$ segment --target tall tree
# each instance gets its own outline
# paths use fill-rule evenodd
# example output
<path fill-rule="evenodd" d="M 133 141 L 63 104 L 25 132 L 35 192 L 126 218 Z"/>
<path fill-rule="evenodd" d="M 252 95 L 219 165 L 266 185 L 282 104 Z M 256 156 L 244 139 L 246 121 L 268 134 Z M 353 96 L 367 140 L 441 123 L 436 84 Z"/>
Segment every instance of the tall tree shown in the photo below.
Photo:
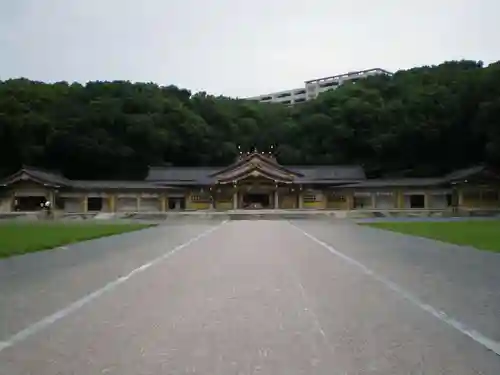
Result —
<path fill-rule="evenodd" d="M 376 76 L 343 85 L 337 89 L 323 93 L 315 100 L 291 107 L 275 104 L 267 104 L 199 93 L 193 94 L 188 90 L 172 86 L 162 87 L 152 83 L 132 83 L 127 81 L 49 84 L 22 79 L 0 81 L 0 173 L 5 175 L 25 164 L 62 170 L 68 177 L 91 179 L 107 178 L 124 179 L 139 179 L 145 176 L 150 165 L 168 163 L 176 165 L 224 165 L 234 161 L 239 145 L 245 150 L 254 147 L 267 150 L 272 144 L 282 164 L 363 164 L 370 174 L 437 175 L 453 169 L 479 163 L 500 164 L 500 62 L 484 67 L 482 61 L 451 61 L 435 66 L 425 66 L 398 72 L 392 76 Z"/>

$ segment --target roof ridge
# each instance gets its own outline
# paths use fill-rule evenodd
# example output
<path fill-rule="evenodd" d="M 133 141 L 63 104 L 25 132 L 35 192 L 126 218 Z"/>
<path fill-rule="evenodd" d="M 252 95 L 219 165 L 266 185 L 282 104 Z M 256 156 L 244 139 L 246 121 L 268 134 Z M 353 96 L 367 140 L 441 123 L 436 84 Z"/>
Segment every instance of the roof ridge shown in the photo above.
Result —
<path fill-rule="evenodd" d="M 161 170 L 162 169 L 174 169 L 178 168 L 187 169 L 195 169 L 214 168 L 225 168 L 225 166 L 150 166 L 149 169 L 157 169 Z"/>
<path fill-rule="evenodd" d="M 66 178 L 62 173 L 60 170 L 54 169 L 49 169 L 41 167 L 37 167 L 24 164 L 23 163 L 21 170 L 26 170 L 37 171 L 41 172 L 54 174 L 59 176 L 62 177 Z"/>
<path fill-rule="evenodd" d="M 356 164 L 337 164 L 325 165 L 321 165 L 315 164 L 317 165 L 282 165 L 289 168 L 360 168 L 364 169 L 362 165 Z"/>

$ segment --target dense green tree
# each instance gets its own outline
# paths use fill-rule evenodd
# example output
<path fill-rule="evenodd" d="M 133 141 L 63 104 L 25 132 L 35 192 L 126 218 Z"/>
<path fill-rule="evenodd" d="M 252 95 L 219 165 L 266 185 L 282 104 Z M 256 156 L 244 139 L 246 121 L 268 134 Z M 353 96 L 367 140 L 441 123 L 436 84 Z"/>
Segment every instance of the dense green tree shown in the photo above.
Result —
<path fill-rule="evenodd" d="M 232 162 L 239 151 L 238 144 L 244 151 L 254 147 L 267 150 L 272 144 L 283 164 L 362 164 L 370 174 L 435 175 L 454 169 L 480 163 L 500 164 L 500 61 L 485 67 L 481 61 L 450 61 L 437 66 L 425 66 L 395 73 L 392 77 L 377 76 L 346 84 L 335 90 L 324 93 L 315 100 L 291 107 L 213 96 L 203 92 L 194 94 L 187 90 L 172 86 L 162 87 L 152 83 L 131 83 L 127 81 L 49 84 L 22 79 L 0 81 L 0 174 L 12 173 L 23 164 L 61 170 L 69 177 L 84 179 L 136 179 L 144 177 L 149 166 L 169 163 L 176 165 L 224 165 Z"/>

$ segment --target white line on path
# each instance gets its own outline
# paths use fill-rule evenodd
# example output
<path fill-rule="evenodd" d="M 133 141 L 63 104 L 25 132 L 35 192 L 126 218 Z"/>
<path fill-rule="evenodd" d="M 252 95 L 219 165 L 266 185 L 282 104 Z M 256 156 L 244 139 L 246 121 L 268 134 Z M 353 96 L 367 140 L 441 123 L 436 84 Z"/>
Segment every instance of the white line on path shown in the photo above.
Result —
<path fill-rule="evenodd" d="M 144 264 L 125 275 L 107 284 L 103 287 L 89 294 L 51 315 L 44 318 L 13 335 L 4 341 L 0 341 L 0 352 L 20 342 L 42 330 L 79 309 L 105 293 L 111 291 L 135 275 L 166 259 L 216 230 L 225 224 L 227 220 L 204 232 L 147 263 Z"/>
<path fill-rule="evenodd" d="M 498 355 L 500 355 L 500 342 L 495 341 L 468 327 L 463 323 L 455 319 L 443 312 L 425 303 L 393 282 L 377 274 L 363 264 L 339 251 L 295 225 L 289 222 L 292 226 L 309 238 L 326 249 L 333 254 L 339 257 L 348 263 L 359 268 L 367 275 L 372 277 L 413 304 L 425 311 L 431 314 L 443 322 L 459 331 Z"/>

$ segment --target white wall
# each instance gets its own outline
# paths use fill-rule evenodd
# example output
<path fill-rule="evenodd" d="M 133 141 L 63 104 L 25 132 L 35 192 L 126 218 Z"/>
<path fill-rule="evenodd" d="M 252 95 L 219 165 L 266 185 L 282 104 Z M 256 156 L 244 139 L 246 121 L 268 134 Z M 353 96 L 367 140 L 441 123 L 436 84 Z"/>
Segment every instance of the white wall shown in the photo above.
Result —
<path fill-rule="evenodd" d="M 410 208 L 411 206 L 410 195 L 404 195 L 403 198 L 403 208 Z"/>
<path fill-rule="evenodd" d="M 122 212 L 126 211 L 129 212 L 133 212 L 137 211 L 137 198 L 121 197 L 116 199 L 116 211 L 118 212 Z"/>
<path fill-rule="evenodd" d="M 83 210 L 82 199 L 80 198 L 71 198 L 67 197 L 69 198 L 63 198 L 64 200 L 64 211 L 73 213 L 74 212 L 82 212 Z"/>
<path fill-rule="evenodd" d="M 448 206 L 446 195 L 439 194 L 441 195 L 429 195 L 429 208 L 447 208 Z"/>
<path fill-rule="evenodd" d="M 321 202 L 326 201 L 326 199 L 323 192 L 320 190 L 312 190 L 311 193 L 315 195 L 315 198 L 316 202 Z"/>
<path fill-rule="evenodd" d="M 9 197 L 3 197 L 5 198 L 0 198 L 0 212 L 10 212 L 11 210 L 11 198 Z"/>
<path fill-rule="evenodd" d="M 375 207 L 379 209 L 394 209 L 395 207 L 395 197 L 391 195 L 376 195 L 375 198 Z"/>
<path fill-rule="evenodd" d="M 142 198 L 140 204 L 140 211 L 147 212 L 157 212 L 161 211 L 161 207 L 160 200 L 157 198 Z"/>
<path fill-rule="evenodd" d="M 101 213 L 102 212 L 109 212 L 110 208 L 109 203 L 109 199 L 107 198 L 103 198 L 102 203 Z"/>

